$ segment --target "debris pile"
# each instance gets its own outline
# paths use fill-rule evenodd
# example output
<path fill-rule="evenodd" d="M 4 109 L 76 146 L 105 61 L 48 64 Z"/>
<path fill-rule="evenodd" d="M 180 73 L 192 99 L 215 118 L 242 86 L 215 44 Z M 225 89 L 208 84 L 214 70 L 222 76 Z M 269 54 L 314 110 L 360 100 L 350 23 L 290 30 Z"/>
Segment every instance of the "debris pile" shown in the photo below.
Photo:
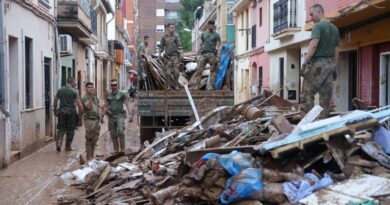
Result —
<path fill-rule="evenodd" d="M 143 63 L 141 63 L 141 69 L 145 80 L 141 81 L 141 88 L 145 90 L 163 90 L 166 83 L 167 77 L 165 71 L 166 69 L 164 63 L 167 59 L 163 56 L 162 58 L 155 58 L 151 56 L 143 55 Z M 222 88 L 222 85 L 230 89 L 230 75 L 231 57 L 230 53 L 233 51 L 233 47 L 229 45 L 223 45 L 221 53 L 221 60 L 218 68 L 216 80 L 214 87 L 217 90 Z M 183 87 L 193 81 L 194 76 L 197 66 L 196 57 L 197 59 L 196 53 L 185 53 L 181 58 L 179 79 L 178 81 L 180 86 Z M 206 64 L 202 74 L 201 84 L 197 86 L 202 90 L 205 90 L 207 86 L 210 73 L 210 65 Z"/>
<path fill-rule="evenodd" d="M 390 190 L 390 132 L 383 127 L 390 116 L 390 106 L 370 111 L 355 110 L 338 116 L 317 120 L 322 108 L 317 106 L 304 116 L 298 111 L 296 106 L 266 91 L 263 95 L 230 107 L 226 106 L 217 108 L 190 125 L 178 130 L 172 130 L 159 136 L 134 155 L 126 154 L 111 156 L 103 161 L 92 161 L 77 170 L 63 175 L 64 180 L 86 190 L 86 195 L 81 197 L 61 197 L 58 201 L 63 204 L 75 202 L 83 204 L 261 204 L 374 204 L 389 202 Z M 92 166 L 94 171 L 85 172 Z"/>

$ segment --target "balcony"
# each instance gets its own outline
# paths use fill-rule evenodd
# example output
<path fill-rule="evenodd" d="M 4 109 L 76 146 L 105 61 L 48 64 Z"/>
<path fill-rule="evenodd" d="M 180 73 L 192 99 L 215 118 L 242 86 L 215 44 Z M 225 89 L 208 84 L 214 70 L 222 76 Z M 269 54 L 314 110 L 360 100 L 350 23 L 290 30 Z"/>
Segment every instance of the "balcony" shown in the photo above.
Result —
<path fill-rule="evenodd" d="M 92 37 L 91 33 L 97 34 L 97 24 L 96 13 L 92 8 L 90 2 L 87 0 L 58 0 L 58 12 L 57 16 L 59 25 L 64 30 L 88 45 L 92 45 L 96 43 L 96 39 Z"/>
<path fill-rule="evenodd" d="M 295 34 L 296 33 L 301 31 L 301 28 L 298 27 L 297 22 L 297 0 L 278 0 L 273 6 L 273 32 L 272 36 L 276 40 L 278 40 L 289 37 Z"/>
<path fill-rule="evenodd" d="M 102 58 L 107 58 L 109 57 L 109 53 L 108 44 L 107 34 L 102 34 L 101 39 L 102 40 L 98 43 L 97 50 L 95 52 L 96 56 Z"/>

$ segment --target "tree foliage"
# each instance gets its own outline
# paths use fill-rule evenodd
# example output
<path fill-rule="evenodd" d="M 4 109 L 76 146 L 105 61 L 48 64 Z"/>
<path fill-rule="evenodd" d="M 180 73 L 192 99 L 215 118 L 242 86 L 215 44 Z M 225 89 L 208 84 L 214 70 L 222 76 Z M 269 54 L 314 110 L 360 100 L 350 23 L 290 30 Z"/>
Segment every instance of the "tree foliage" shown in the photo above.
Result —
<path fill-rule="evenodd" d="M 180 10 L 179 11 L 179 16 L 180 20 L 177 25 L 177 30 L 180 37 L 183 45 L 183 49 L 186 51 L 191 51 L 192 49 L 192 43 L 191 39 L 192 37 L 191 32 L 183 30 L 185 29 L 189 29 L 191 30 L 194 26 L 195 16 L 194 18 L 194 13 L 198 6 L 202 6 L 204 1 L 205 0 L 180 0 L 180 2 L 182 6 Z"/>

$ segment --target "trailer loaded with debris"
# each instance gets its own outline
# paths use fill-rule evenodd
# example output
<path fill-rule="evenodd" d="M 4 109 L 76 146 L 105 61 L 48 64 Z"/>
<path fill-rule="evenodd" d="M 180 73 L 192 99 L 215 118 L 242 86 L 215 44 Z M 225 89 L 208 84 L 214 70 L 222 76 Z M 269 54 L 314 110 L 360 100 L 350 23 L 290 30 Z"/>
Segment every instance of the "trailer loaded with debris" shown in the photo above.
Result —
<path fill-rule="evenodd" d="M 233 106 L 223 106 L 216 108 L 188 126 L 160 134 L 137 153 L 119 153 L 102 160 L 94 160 L 74 171 L 65 173 L 61 176 L 66 183 L 84 189 L 86 195 L 74 197 L 70 196 L 58 198 L 60 204 L 74 203 L 85 204 L 240 204 L 305 204 L 309 205 L 324 204 L 390 204 L 390 133 L 386 127 L 386 122 L 390 117 L 390 106 L 372 110 L 357 110 L 324 119 L 317 119 L 322 109 L 317 105 L 307 114 L 300 113 L 296 106 L 266 91 L 263 95 Z"/>
<path fill-rule="evenodd" d="M 201 117 L 215 108 L 222 106 L 230 106 L 234 104 L 234 93 L 231 89 L 231 72 L 230 55 L 226 55 L 221 58 L 221 65 L 218 70 L 216 82 L 212 91 L 208 89 L 211 85 L 207 85 L 210 72 L 208 63 L 206 66 L 202 76 L 201 85 L 198 86 L 201 90 L 192 90 L 190 86 L 188 90 L 188 84 L 194 77 L 196 66 L 196 53 L 186 53 L 182 58 L 178 90 L 165 90 L 166 78 L 165 67 L 163 63 L 164 59 L 156 59 L 149 56 L 143 56 L 144 60 L 142 66 L 143 80 L 141 82 L 141 88 L 138 92 L 138 112 L 140 124 L 140 131 L 141 141 L 149 140 L 154 137 L 159 132 L 163 129 L 176 129 L 184 127 L 192 120 L 196 120 L 197 115 Z M 224 45 L 227 54 L 232 50 L 232 46 Z M 193 110 L 195 106 L 197 108 L 196 115 Z M 191 95 L 189 95 L 189 89 L 191 89 Z"/>

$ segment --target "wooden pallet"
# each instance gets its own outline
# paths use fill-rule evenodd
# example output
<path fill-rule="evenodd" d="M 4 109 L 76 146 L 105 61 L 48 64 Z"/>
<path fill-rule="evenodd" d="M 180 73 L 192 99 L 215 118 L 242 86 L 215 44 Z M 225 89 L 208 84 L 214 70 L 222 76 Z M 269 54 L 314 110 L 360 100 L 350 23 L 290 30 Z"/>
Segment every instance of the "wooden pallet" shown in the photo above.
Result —
<path fill-rule="evenodd" d="M 320 141 L 329 141 L 330 136 L 331 137 L 344 136 L 345 134 L 349 134 L 353 136 L 355 132 L 366 129 L 372 127 L 377 126 L 378 122 L 376 119 L 371 119 L 353 124 L 333 130 L 332 131 L 317 135 L 297 142 L 276 148 L 271 151 L 270 151 L 273 157 L 275 158 L 279 158 L 281 154 L 290 151 L 297 149 L 303 150 L 307 145 Z"/>

